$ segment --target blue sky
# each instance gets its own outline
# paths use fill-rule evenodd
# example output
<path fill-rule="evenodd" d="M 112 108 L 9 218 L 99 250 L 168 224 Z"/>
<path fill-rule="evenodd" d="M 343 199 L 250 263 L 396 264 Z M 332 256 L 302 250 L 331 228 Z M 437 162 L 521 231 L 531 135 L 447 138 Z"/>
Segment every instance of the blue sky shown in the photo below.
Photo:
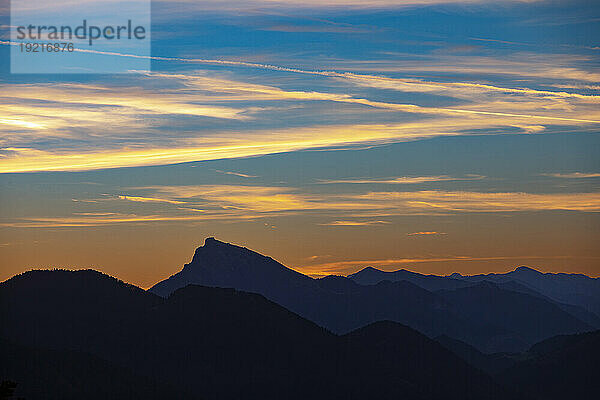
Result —
<path fill-rule="evenodd" d="M 178 269 L 208 234 L 259 250 L 303 272 L 314 274 L 347 273 L 368 265 L 389 269 L 405 268 L 432 273 L 503 271 L 524 263 L 547 271 L 582 272 L 597 276 L 600 269 L 597 243 L 600 173 L 598 128 L 600 124 L 599 9 L 594 2 L 535 1 L 461 2 L 310 2 L 259 1 L 251 2 L 153 2 L 151 69 L 127 74 L 10 74 L 7 35 L 0 46 L 0 256 L 4 278 L 33 266 L 94 267 L 145 287 Z M 126 54 L 85 54 L 100 65 L 129 58 Z"/>

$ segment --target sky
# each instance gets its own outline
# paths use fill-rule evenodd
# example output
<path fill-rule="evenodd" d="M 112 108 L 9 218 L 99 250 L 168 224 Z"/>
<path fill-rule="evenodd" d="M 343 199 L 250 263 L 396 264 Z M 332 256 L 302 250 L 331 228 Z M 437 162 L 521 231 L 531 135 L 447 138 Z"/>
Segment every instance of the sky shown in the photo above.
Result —
<path fill-rule="evenodd" d="M 572 272 L 600 276 L 600 106 L 600 7 L 593 1 L 430 1 L 348 0 L 164 1 L 152 3 L 150 68 L 123 74 L 66 73 L 15 74 L 10 71 L 10 12 L 2 0 L 0 40 L 0 281 L 31 268 L 94 268 L 145 288 L 178 271 L 209 235 L 259 251 L 298 271 L 315 276 L 351 273 L 368 266 L 389 270 L 404 269 L 433 274 L 504 272 L 523 264 L 547 272 Z M 85 52 L 91 64 L 108 66 L 135 60 L 135 52 Z"/>

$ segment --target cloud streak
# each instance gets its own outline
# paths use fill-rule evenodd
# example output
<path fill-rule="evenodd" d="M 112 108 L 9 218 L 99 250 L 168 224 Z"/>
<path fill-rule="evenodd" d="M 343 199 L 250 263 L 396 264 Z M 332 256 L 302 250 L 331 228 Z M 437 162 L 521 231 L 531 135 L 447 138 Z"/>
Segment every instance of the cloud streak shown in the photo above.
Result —
<path fill-rule="evenodd" d="M 215 170 L 215 172 L 227 175 L 230 175 L 245 178 L 256 178 L 259 176 L 253 175 L 251 175 L 237 172 L 229 171 Z"/>
<path fill-rule="evenodd" d="M 176 142 L 163 147 L 134 149 L 122 148 L 87 151 L 77 148 L 69 151 L 59 150 L 42 150 L 24 147 L 10 147 L 0 148 L 0 173 L 10 173 L 44 171 L 80 171 L 113 168 L 173 164 L 178 163 L 258 156 L 271 154 L 316 149 L 336 149 L 359 145 L 376 145 L 409 141 L 440 136 L 463 135 L 465 130 L 503 126 L 504 121 L 485 119 L 472 120 L 466 119 L 439 119 L 419 122 L 365 125 L 317 126 L 275 130 L 236 132 L 224 132 L 186 141 L 181 144 Z"/>
<path fill-rule="evenodd" d="M 455 181 L 460 181 L 481 180 L 486 178 L 484 176 L 474 175 L 463 177 L 453 177 L 446 175 L 441 175 L 437 176 L 407 176 L 394 178 L 384 179 L 369 178 L 357 179 L 324 180 L 317 182 L 320 184 L 415 184 L 436 182 Z"/>
<path fill-rule="evenodd" d="M 130 214 L 119 212 L 115 209 L 109 211 L 80 213 L 60 217 L 34 217 L 1 221 L 0 226 L 26 228 L 99 226 L 121 224 L 162 223 L 198 223 L 216 221 L 258 220 L 271 217 L 301 215 L 324 220 L 320 225 L 335 227 L 365 227 L 383 226 L 394 223 L 389 218 L 400 216 L 431 215 L 448 215 L 464 213 L 499 213 L 557 211 L 588 212 L 600 212 L 600 193 L 564 193 L 542 194 L 511 192 L 500 193 L 435 191 L 336 193 L 312 193 L 298 188 L 282 187 L 237 185 L 192 185 L 188 186 L 162 186 L 131 188 L 130 192 L 141 192 L 130 195 L 107 196 L 95 200 L 97 204 L 102 203 L 106 206 L 116 207 L 115 199 L 140 203 L 140 211 L 146 210 L 142 205 L 149 203 L 179 206 L 156 209 L 150 214 L 140 213 Z M 430 231 L 408 233 L 409 236 L 432 235 L 444 235 L 444 232 Z"/>
<path fill-rule="evenodd" d="M 461 135 L 474 130 L 503 130 L 516 128 L 522 133 L 538 133 L 545 130 L 545 123 L 587 125 L 598 121 L 575 118 L 421 106 L 368 100 L 343 94 L 299 91 L 288 91 L 271 86 L 251 84 L 218 78 L 194 75 L 146 74 L 153 79 L 165 79 L 184 86 L 157 95 L 147 104 L 143 103 L 153 94 L 145 90 L 132 91 L 123 99 L 116 99 L 117 88 L 83 85 L 44 86 L 12 85 L 6 90 L 4 103 L 0 98 L 0 118 L 22 128 L 18 131 L 8 130 L 0 142 L 0 173 L 46 171 L 72 171 L 167 164 L 254 156 L 293 151 L 363 145 L 373 145 L 450 135 Z M 234 102 L 254 100 L 279 101 L 283 100 L 308 101 L 328 101 L 412 114 L 422 114 L 427 117 L 415 122 L 369 125 L 318 126 L 259 131 L 224 131 L 207 134 L 201 132 L 180 138 L 177 132 L 157 132 L 150 143 L 147 139 L 148 122 L 156 125 L 156 117 L 166 118 L 163 124 L 168 125 L 170 114 L 219 117 L 227 119 L 249 119 L 248 114 L 257 111 L 256 107 L 198 106 L 195 102 L 212 101 L 229 101 Z M 88 132 L 83 138 L 94 151 L 62 146 L 54 151 L 26 146 L 33 140 L 44 138 L 82 138 L 82 132 Z M 143 146 L 126 147 L 110 140 L 111 136 L 121 139 L 129 135 L 134 144 L 145 141 Z M 106 129 L 106 117 L 111 119 L 111 131 Z"/>
<path fill-rule="evenodd" d="M 353 87 L 390 89 L 409 94 L 414 92 L 453 97 L 460 105 L 445 107 L 379 100 L 371 97 L 321 91 L 291 90 L 204 74 L 164 73 L 141 71 L 130 80 L 136 86 L 63 84 L 5 85 L 0 100 L 0 173 L 48 171 L 72 171 L 171 164 L 196 161 L 246 157 L 305 150 L 347 148 L 351 146 L 367 146 L 444 136 L 478 133 L 541 133 L 549 126 L 565 126 L 586 129 L 600 124 L 599 96 L 572 92 L 522 88 L 507 88 L 485 83 L 467 82 L 441 82 L 411 78 L 404 79 L 329 70 L 312 70 L 242 61 L 170 57 L 151 57 L 158 61 L 243 67 L 332 78 Z M 288 101 L 301 109 L 309 103 L 324 102 L 347 105 L 347 112 L 370 114 L 375 110 L 379 118 L 392 119 L 396 122 L 373 124 L 320 125 L 260 130 L 256 128 L 265 120 L 278 121 L 278 116 L 285 114 Z M 244 130 L 237 128 L 209 128 L 197 120 L 185 118 L 203 118 L 248 123 Z M 119 57 L 138 57 L 134 55 L 78 49 L 83 52 Z M 386 179 L 370 183 L 404 184 L 412 182 L 407 178 Z M 492 68 L 490 59 L 476 59 L 481 65 Z M 595 77 L 578 72 L 573 78 L 586 79 Z M 157 84 L 161 90 L 148 89 L 147 80 Z M 517 71 L 523 69 L 524 63 L 512 62 Z M 357 179 L 339 183 L 369 183 Z M 412 122 L 397 123 L 399 116 Z M 274 106 L 265 106 L 263 102 L 271 102 Z"/>
<path fill-rule="evenodd" d="M 551 256 L 529 255 L 523 255 L 521 256 L 490 256 L 486 257 L 468 256 L 455 256 L 400 258 L 361 260 L 350 260 L 330 262 L 303 266 L 296 269 L 304 273 L 314 275 L 327 275 L 333 273 L 339 274 L 341 273 L 348 274 L 356 272 L 365 267 L 370 266 L 389 271 L 394 271 L 411 264 L 436 263 L 466 263 L 488 261 L 506 261 L 547 260 L 553 259 L 564 260 L 576 260 L 589 257 L 585 257 L 569 255 Z"/>
<path fill-rule="evenodd" d="M 146 203 L 158 203 L 181 204 L 185 204 L 185 202 L 173 200 L 164 199 L 151 197 L 131 196 L 123 195 L 119 195 L 118 197 L 119 199 L 128 201 Z"/>
<path fill-rule="evenodd" d="M 590 173 L 575 172 L 571 173 L 557 173 L 543 174 L 543 175 L 552 177 L 556 178 L 567 179 L 579 179 L 596 178 L 600 178 L 600 173 Z"/>
<path fill-rule="evenodd" d="M 350 221 L 338 220 L 336 221 L 331 221 L 333 222 L 319 224 L 319 225 L 326 226 L 373 226 L 389 224 L 391 222 L 387 221 L 380 220 L 370 221 Z"/>
<path fill-rule="evenodd" d="M 167 186 L 151 188 L 171 199 L 204 199 L 221 206 L 227 206 L 255 212 L 264 212 L 325 210 L 354 212 L 358 210 L 369 210 L 394 211 L 403 213 L 435 211 L 456 212 L 509 212 L 565 210 L 569 211 L 600 212 L 600 193 L 565 193 L 543 194 L 516 192 L 493 193 L 460 191 L 416 191 L 376 192 L 341 194 L 325 194 L 307 193 L 299 189 L 280 187 L 220 185 L 202 185 L 200 186 Z"/>

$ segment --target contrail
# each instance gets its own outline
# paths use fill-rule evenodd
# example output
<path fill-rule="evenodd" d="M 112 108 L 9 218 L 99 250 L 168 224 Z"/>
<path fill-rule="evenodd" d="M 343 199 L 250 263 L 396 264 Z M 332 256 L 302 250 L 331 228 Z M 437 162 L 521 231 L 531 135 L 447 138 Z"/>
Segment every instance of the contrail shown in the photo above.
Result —
<path fill-rule="evenodd" d="M 214 59 L 188 58 L 174 57 L 148 56 L 114 52 L 100 51 L 88 49 L 79 49 L 75 48 L 73 51 L 85 53 L 154 60 L 159 61 L 174 61 L 218 65 L 240 66 L 286 72 L 343 78 L 348 80 L 353 79 L 358 79 L 416 84 L 456 87 L 471 87 L 494 91 L 502 91 L 512 93 L 535 94 L 562 97 L 572 97 L 586 99 L 600 99 L 600 96 L 565 92 L 559 92 L 526 88 L 510 88 L 478 83 L 454 82 L 444 82 L 426 81 L 415 79 L 400 79 L 364 74 L 358 74 L 350 72 L 340 72 L 329 70 L 306 70 L 270 64 L 255 63 L 243 61 L 237 61 Z M 0 44 L 7 45 L 18 45 L 18 43 L 7 41 L 0 41 Z"/>
<path fill-rule="evenodd" d="M 215 59 L 168 57 L 139 55 L 124 53 L 102 51 L 87 49 L 79 49 L 75 48 L 73 51 L 83 53 L 153 60 L 158 61 L 175 61 L 191 63 L 218 65 L 239 66 L 285 72 L 341 78 L 346 79 L 356 78 L 369 79 L 382 79 L 395 80 L 391 78 L 384 78 L 371 75 L 364 75 L 347 72 L 342 72 L 323 70 L 306 70 L 269 64 L 255 63 L 243 61 L 235 61 Z M 346 102 L 360 103 L 378 108 L 397 108 L 402 111 L 411 112 L 437 112 L 462 114 L 487 115 L 532 119 L 530 118 L 585 123 L 600 123 L 600 121 L 596 120 L 549 116 L 521 114 L 448 108 L 428 108 L 410 104 L 386 103 L 371 101 L 364 99 L 350 99 Z M 19 44 L 15 42 L 5 41 L 0 41 L 0 44 L 18 46 Z M 532 91 L 529 89 L 505 89 L 509 91 L 522 90 L 523 92 Z M 503 89 L 501 88 L 489 86 L 488 88 Z M 470 84 L 474 86 L 479 86 L 476 84 Z M 541 92 L 546 94 L 549 92 Z"/>

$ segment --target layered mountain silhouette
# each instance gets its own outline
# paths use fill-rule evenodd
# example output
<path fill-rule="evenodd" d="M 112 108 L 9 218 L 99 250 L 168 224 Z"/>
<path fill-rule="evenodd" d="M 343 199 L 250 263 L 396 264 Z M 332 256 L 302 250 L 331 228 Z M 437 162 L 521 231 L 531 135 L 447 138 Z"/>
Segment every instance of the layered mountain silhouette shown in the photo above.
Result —
<path fill-rule="evenodd" d="M 563 333 L 582 332 L 594 329 L 570 314 L 562 310 L 556 305 L 543 299 L 526 294 L 503 289 L 494 283 L 483 281 L 473 286 L 455 290 L 443 290 L 436 292 L 450 303 L 455 310 L 469 319 L 499 327 L 507 332 L 515 333 L 504 336 L 493 337 L 494 343 L 488 343 L 487 347 L 480 345 L 479 347 L 489 352 L 504 351 L 518 351 L 545 338 Z"/>
<path fill-rule="evenodd" d="M 209 238 L 183 270 L 146 291 L 93 270 L 73 271 L 58 270 L 30 271 L 0 283 L 0 380 L 18 382 L 15 395 L 30 399 L 237 399 L 241 398 L 286 399 L 513 399 L 591 399 L 599 388 L 594 374 L 600 348 L 600 331 L 592 331 L 599 318 L 592 312 L 595 293 L 585 293 L 596 281 L 583 276 L 568 277 L 520 268 L 508 274 L 471 277 L 423 275 L 403 270 L 390 273 L 367 268 L 349 277 L 335 276 L 313 279 L 253 251 Z M 545 284 L 534 281 L 541 275 Z M 558 276 L 558 283 L 548 283 Z"/>
<path fill-rule="evenodd" d="M 459 279 L 455 279 L 448 277 L 432 275 L 426 275 L 410 271 L 403 269 L 391 272 L 378 270 L 372 267 L 367 267 L 354 274 L 348 275 L 348 278 L 361 285 L 373 285 L 383 281 L 389 281 L 393 282 L 400 281 L 408 281 L 430 291 L 434 291 L 443 289 L 452 290 L 472 286 L 472 284 Z"/>
<path fill-rule="evenodd" d="M 594 327 L 600 328 L 600 315 L 597 311 L 600 303 L 600 280 L 579 274 L 562 274 L 541 273 L 528 267 L 519 267 L 509 273 L 466 276 L 457 273 L 447 276 L 425 275 L 405 270 L 401 270 L 389 272 L 367 267 L 358 272 L 347 276 L 359 284 L 372 285 L 384 281 L 398 281 L 405 280 L 416 284 L 426 289 L 433 291 L 444 289 L 451 290 L 471 286 L 475 283 L 487 281 L 495 283 L 500 288 L 542 298 L 554 303 L 567 312 Z"/>
<path fill-rule="evenodd" d="M 487 373 L 491 376 L 495 376 L 514 366 L 519 360 L 523 358 L 522 353 L 483 353 L 473 346 L 465 342 L 443 335 L 434 339 L 471 365 Z"/>
<path fill-rule="evenodd" d="M 18 382 L 16 395 L 27 395 L 27 399 L 136 399 L 157 398 L 232 399 L 249 398 L 272 399 L 365 399 L 511 399 L 513 395 L 484 373 L 416 330 L 394 322 L 380 321 L 341 336 L 335 335 L 260 295 L 235 290 L 191 285 L 176 290 L 165 299 L 92 270 L 76 271 L 29 271 L 0 284 L 0 346 L 2 378 Z"/>
<path fill-rule="evenodd" d="M 527 267 L 518 267 L 513 271 L 503 274 L 492 274 L 465 276 L 456 273 L 450 276 L 452 278 L 472 282 L 478 282 L 483 280 L 501 283 L 512 281 L 520 283 L 558 302 L 578 306 L 583 308 L 600 316 L 600 278 L 591 278 L 585 275 L 579 274 L 553 273 L 543 273 Z"/>
<path fill-rule="evenodd" d="M 320 279 L 314 279 L 290 269 L 272 259 L 245 248 L 208 238 L 203 246 L 197 249 L 191 262 L 178 273 L 152 287 L 149 292 L 165 297 L 177 289 L 191 284 L 230 288 L 260 294 L 271 300 L 337 334 L 344 334 L 376 321 L 389 320 L 407 325 L 431 337 L 445 335 L 468 343 L 485 352 L 519 352 L 525 350 L 538 341 L 556 335 L 583 332 L 594 329 L 594 315 L 585 321 L 577 317 L 576 312 L 568 312 L 554 301 L 513 280 L 497 283 L 486 281 L 473 282 L 452 278 L 418 274 L 407 271 L 388 273 L 369 268 L 349 277 L 331 276 Z M 573 305 L 584 316 L 590 313 Z"/>

